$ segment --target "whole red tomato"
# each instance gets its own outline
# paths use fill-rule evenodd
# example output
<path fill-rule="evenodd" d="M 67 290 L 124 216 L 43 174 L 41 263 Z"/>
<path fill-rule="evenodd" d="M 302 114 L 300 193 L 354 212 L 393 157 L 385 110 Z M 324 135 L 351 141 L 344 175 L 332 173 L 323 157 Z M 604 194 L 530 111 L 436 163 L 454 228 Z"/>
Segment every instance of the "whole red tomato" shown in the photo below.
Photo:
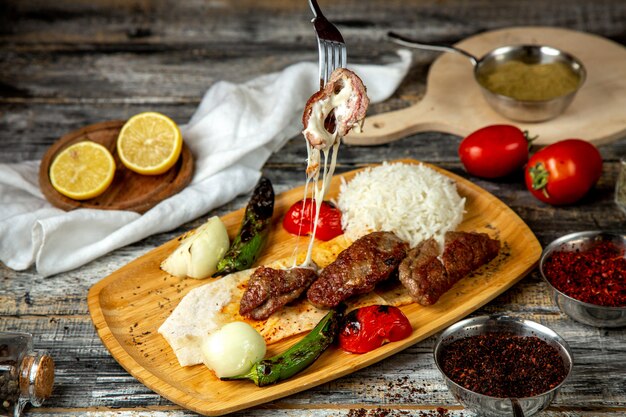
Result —
<path fill-rule="evenodd" d="M 371 306 L 363 307 L 352 311 L 345 317 L 338 337 L 339 345 L 342 349 L 352 353 L 365 353 L 375 349 L 386 343 L 403 339 L 409 336 L 412 332 L 412 328 L 408 319 L 401 310 L 396 307 L 384 305 L 373 305 Z"/>
<path fill-rule="evenodd" d="M 283 226 L 289 233 L 297 235 L 308 235 L 313 233 L 313 227 L 315 216 L 316 207 L 313 199 L 309 198 L 294 203 L 287 212 L 283 220 Z M 341 211 L 329 202 L 323 201 L 321 205 L 315 238 L 326 241 L 344 233 L 341 224 Z"/>
<path fill-rule="evenodd" d="M 496 178 L 505 176 L 521 169 L 528 159 L 529 140 L 527 133 L 512 125 L 490 125 L 472 133 L 461 141 L 458 152 L 465 169 L 472 175 L 485 178 Z"/>
<path fill-rule="evenodd" d="M 536 153 L 530 158 L 525 171 L 525 179 L 526 185 L 533 195 L 542 201 L 555 205 L 561 205 L 574 203 L 584 196 L 598 181 L 602 173 L 602 158 L 596 147 L 590 143 L 579 139 L 567 139 L 547 146 Z"/>

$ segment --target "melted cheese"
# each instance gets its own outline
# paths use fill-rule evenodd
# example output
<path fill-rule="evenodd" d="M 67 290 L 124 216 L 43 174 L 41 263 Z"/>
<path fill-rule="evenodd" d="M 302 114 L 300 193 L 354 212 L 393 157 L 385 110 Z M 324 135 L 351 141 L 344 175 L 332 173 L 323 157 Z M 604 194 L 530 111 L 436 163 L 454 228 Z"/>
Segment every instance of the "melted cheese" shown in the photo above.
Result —
<path fill-rule="evenodd" d="M 313 103 L 309 120 L 306 128 L 303 132 L 305 136 L 313 137 L 321 139 L 321 143 L 315 143 L 314 148 L 322 150 L 327 150 L 331 148 L 339 138 L 335 133 L 328 132 L 324 125 L 325 121 L 334 108 L 334 114 L 338 126 L 342 120 L 350 115 L 350 110 L 348 106 L 349 97 L 353 94 L 353 87 L 351 81 L 344 82 L 343 88 L 337 94 L 333 94 L 326 98 Z"/>
<path fill-rule="evenodd" d="M 329 187 L 336 166 L 337 156 L 341 141 L 338 137 L 330 150 L 321 150 L 324 160 L 322 170 L 322 178 L 320 183 L 319 176 L 319 170 L 314 177 L 307 177 L 307 182 L 305 186 L 305 191 L 304 198 L 306 198 L 308 189 L 309 182 L 313 181 L 313 196 L 315 203 L 315 217 L 314 221 L 313 232 L 310 237 L 306 258 L 301 267 L 314 267 L 312 260 L 312 251 L 315 239 L 321 206 Z M 318 150 L 313 148 L 313 151 L 321 152 Z M 307 141 L 307 146 L 312 147 Z M 330 153 L 330 164 L 328 162 Z"/>
<path fill-rule="evenodd" d="M 299 267 L 318 268 L 312 260 L 312 250 L 314 245 L 321 206 L 326 195 L 335 170 L 341 138 L 338 134 L 338 128 L 345 118 L 349 118 L 352 112 L 349 106 L 350 97 L 355 93 L 351 79 L 345 79 L 340 91 L 332 94 L 326 98 L 313 103 L 307 126 L 303 133 L 306 140 L 308 157 L 307 158 L 306 180 L 303 199 L 307 198 L 310 183 L 313 188 L 312 193 L 315 204 L 315 216 L 313 230 L 309 241 L 306 258 Z M 333 110 L 336 123 L 335 133 L 327 131 L 324 125 L 327 118 Z M 350 128 L 361 129 L 361 122 L 356 122 Z M 297 243 L 294 252 L 294 267 L 296 263 Z M 319 139 L 319 141 L 310 142 L 309 138 Z M 323 175 L 320 181 L 320 169 Z"/>

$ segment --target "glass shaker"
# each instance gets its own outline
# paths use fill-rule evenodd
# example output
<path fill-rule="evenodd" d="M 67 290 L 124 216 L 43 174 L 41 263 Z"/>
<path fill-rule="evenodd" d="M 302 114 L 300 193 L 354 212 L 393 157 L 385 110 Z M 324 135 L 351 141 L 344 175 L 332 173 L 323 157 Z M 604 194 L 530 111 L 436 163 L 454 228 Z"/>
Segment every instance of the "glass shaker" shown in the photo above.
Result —
<path fill-rule="evenodd" d="M 626 213 L 626 159 L 620 159 L 619 166 L 618 175 L 616 183 L 615 194 L 615 201 L 619 208 Z"/>
<path fill-rule="evenodd" d="M 19 417 L 25 405 L 30 402 L 34 406 L 40 406 L 51 394 L 54 381 L 54 363 L 51 357 L 44 352 L 33 350 L 32 335 L 25 333 L 0 333 L 0 416 Z"/>

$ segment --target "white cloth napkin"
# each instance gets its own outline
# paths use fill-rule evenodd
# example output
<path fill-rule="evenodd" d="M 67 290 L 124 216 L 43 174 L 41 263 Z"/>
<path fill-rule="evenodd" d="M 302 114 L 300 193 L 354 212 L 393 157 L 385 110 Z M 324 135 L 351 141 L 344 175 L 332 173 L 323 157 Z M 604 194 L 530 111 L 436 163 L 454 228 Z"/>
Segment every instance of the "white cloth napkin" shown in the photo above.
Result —
<path fill-rule="evenodd" d="M 133 212 L 89 209 L 79 209 L 67 212 L 54 207 L 45 199 L 38 186 L 39 161 L 29 161 L 16 164 L 0 164 L 0 260 L 12 269 L 23 270 L 35 263 L 39 274 L 47 276 L 76 268 L 111 251 L 157 233 L 168 231 L 194 219 L 252 189 L 260 176 L 260 170 L 271 154 L 279 149 L 302 129 L 300 120 L 306 100 L 316 91 L 319 84 L 317 64 L 300 62 L 279 72 L 261 76 L 242 84 L 218 82 L 208 90 L 188 124 L 181 126 L 184 139 L 195 157 L 195 172 L 191 183 L 181 192 L 163 201 L 142 215 Z M 393 93 L 408 71 L 411 59 L 410 52 L 399 51 L 400 61 L 384 66 L 364 65 L 351 68 L 363 79 L 372 103 L 384 100 Z"/>

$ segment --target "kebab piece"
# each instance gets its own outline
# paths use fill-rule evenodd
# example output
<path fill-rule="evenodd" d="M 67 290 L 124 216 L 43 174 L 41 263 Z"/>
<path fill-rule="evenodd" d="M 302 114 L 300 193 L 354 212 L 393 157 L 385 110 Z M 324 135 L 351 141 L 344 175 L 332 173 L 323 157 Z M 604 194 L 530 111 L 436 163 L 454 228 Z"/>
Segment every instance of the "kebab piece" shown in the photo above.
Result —
<path fill-rule="evenodd" d="M 377 284 L 387 279 L 398 266 L 405 256 L 409 245 L 390 232 L 374 232 L 358 239 L 349 247 L 340 253 L 334 262 L 323 269 L 317 281 L 312 284 L 307 293 L 308 300 L 318 308 L 335 308 L 343 301 L 354 295 L 371 292 Z"/>
<path fill-rule="evenodd" d="M 261 266 L 255 270 L 248 282 L 248 285 L 241 299 L 239 312 L 241 316 L 257 320 L 264 320 L 288 303 L 300 297 L 300 296 L 317 277 L 316 272 L 310 268 L 273 269 L 268 267 Z"/>
<path fill-rule="evenodd" d="M 432 238 L 420 243 L 410 251 L 400 265 L 399 270 L 399 279 L 406 288 L 413 299 L 420 304 L 426 306 L 433 304 L 458 281 L 462 278 L 490 261 L 498 255 L 500 248 L 500 242 L 496 239 L 491 239 L 486 233 L 446 232 L 443 254 L 439 258 L 440 252 L 439 244 Z"/>
<path fill-rule="evenodd" d="M 330 79 L 323 89 L 312 95 L 306 103 L 302 118 L 303 128 L 303 133 L 308 143 L 308 155 L 307 174 L 308 178 L 316 178 L 320 168 L 320 151 L 327 152 L 334 146 L 338 146 L 341 138 L 347 134 L 353 128 L 361 129 L 369 103 L 365 87 L 361 79 L 353 72 L 344 68 L 338 68 L 331 75 Z"/>
<path fill-rule="evenodd" d="M 312 147 L 317 149 L 325 150 L 331 147 L 337 139 L 343 137 L 354 127 L 361 128 L 369 103 L 366 93 L 366 89 L 361 79 L 353 72 L 344 68 L 338 68 L 331 75 L 330 79 L 323 89 L 311 96 L 305 106 L 302 121 L 304 128 L 303 134 Z"/>

